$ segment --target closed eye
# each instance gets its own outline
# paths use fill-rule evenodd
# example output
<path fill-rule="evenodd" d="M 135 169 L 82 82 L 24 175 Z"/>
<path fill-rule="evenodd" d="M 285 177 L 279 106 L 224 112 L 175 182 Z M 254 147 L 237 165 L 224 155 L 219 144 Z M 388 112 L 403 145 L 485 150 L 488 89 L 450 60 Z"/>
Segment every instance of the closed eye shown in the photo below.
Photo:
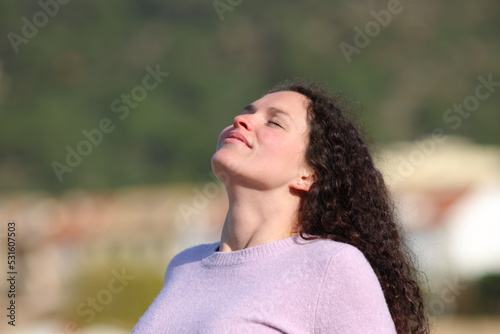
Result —
<path fill-rule="evenodd" d="M 278 122 L 274 120 L 269 120 L 268 123 L 271 124 L 272 124 L 281 128 L 283 128 L 283 126 Z"/>

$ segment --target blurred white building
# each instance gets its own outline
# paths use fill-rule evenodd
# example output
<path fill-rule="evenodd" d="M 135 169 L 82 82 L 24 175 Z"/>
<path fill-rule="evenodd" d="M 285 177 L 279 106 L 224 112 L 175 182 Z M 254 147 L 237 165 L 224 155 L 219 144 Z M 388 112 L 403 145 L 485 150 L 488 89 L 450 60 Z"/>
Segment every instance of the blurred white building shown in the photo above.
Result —
<path fill-rule="evenodd" d="M 387 148 L 381 156 L 379 166 L 387 177 L 387 181 L 395 195 L 397 208 L 404 223 L 410 232 L 412 247 L 419 257 L 421 267 L 437 284 L 444 279 L 473 279 L 492 272 L 500 272 L 500 148 L 475 145 L 461 138 L 447 137 L 443 142 L 436 142 L 429 138 L 411 143 L 397 144 Z"/>

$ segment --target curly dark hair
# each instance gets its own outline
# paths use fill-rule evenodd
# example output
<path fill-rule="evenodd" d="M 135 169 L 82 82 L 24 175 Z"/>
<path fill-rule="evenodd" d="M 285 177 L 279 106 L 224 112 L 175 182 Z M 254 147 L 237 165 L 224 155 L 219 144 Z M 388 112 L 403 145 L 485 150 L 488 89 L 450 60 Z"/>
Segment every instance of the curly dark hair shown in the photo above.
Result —
<path fill-rule="evenodd" d="M 355 120 L 354 113 L 340 96 L 334 95 L 324 88 L 316 84 L 302 80 L 283 81 L 268 92 L 291 91 L 299 93 L 308 98 L 309 102 L 307 117 L 310 131 L 306 159 L 315 172 L 316 179 L 309 191 L 302 196 L 298 214 L 299 222 L 298 231 L 303 238 L 326 238 L 350 244 L 359 249 L 365 256 L 371 265 L 382 287 L 390 312 L 398 333 L 429 333 L 428 321 L 424 309 L 424 305 L 419 285 L 417 281 L 417 273 L 410 254 L 403 242 L 401 228 L 396 219 L 391 198 L 382 175 L 375 166 L 366 140 Z"/>

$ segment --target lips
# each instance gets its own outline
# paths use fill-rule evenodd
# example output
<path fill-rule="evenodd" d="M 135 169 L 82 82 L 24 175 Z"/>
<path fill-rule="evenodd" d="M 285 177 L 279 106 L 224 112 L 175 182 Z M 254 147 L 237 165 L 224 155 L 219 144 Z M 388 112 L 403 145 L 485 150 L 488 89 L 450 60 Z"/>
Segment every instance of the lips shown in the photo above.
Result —
<path fill-rule="evenodd" d="M 230 138 L 238 140 L 244 143 L 247 147 L 251 148 L 250 144 L 248 142 L 244 136 L 237 132 L 233 131 L 231 131 L 225 139 Z"/>

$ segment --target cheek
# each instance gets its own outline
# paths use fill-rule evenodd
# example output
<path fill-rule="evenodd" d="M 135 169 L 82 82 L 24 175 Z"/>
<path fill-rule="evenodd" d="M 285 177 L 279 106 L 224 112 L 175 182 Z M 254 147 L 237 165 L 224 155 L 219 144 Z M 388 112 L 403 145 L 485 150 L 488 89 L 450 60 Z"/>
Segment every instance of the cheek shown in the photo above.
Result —
<path fill-rule="evenodd" d="M 287 138 L 275 138 L 272 142 L 273 148 L 271 154 L 276 157 L 279 157 L 280 160 L 284 162 L 291 163 L 302 162 L 304 158 L 305 147 L 302 141 L 296 140 L 291 141 L 289 140 L 284 140 Z"/>
<path fill-rule="evenodd" d="M 301 166 L 303 163 L 305 159 L 306 146 L 304 142 L 302 140 L 298 139 L 294 141 L 288 146 L 287 152 L 289 156 L 289 159 L 291 163 L 297 164 L 297 166 Z"/>

